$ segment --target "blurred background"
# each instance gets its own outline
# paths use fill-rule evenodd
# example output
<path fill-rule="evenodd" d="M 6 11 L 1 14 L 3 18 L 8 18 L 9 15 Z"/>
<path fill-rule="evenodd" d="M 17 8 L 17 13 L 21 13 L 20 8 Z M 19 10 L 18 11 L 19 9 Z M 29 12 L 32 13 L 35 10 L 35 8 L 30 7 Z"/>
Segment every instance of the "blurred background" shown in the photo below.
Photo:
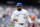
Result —
<path fill-rule="evenodd" d="M 23 9 L 25 9 L 29 12 L 30 16 L 31 19 L 33 23 L 33 27 L 40 27 L 40 0 L 0 0 L 0 27 L 13 27 L 14 22 L 12 22 L 10 21 L 12 12 L 15 10 L 16 10 L 16 4 L 20 2 L 23 4 Z M 31 23 L 28 23 L 28 27 L 31 27 L 30 24 Z"/>

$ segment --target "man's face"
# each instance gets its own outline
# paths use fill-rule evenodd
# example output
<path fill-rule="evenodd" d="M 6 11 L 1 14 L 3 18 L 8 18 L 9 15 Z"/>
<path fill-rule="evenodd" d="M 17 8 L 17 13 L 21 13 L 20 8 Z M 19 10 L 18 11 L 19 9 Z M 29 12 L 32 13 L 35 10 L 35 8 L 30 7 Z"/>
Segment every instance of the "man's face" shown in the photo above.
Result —
<path fill-rule="evenodd" d="M 17 10 L 20 11 L 22 10 L 22 7 L 21 6 L 17 6 Z"/>

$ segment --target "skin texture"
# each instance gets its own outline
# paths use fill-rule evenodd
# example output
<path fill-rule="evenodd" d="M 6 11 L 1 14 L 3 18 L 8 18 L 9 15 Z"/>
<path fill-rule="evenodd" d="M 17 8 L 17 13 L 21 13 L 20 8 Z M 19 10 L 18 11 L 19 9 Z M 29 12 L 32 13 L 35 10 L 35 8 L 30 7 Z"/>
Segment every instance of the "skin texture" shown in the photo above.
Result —
<path fill-rule="evenodd" d="M 12 20 L 17 22 L 18 20 L 19 19 L 14 19 Z"/>

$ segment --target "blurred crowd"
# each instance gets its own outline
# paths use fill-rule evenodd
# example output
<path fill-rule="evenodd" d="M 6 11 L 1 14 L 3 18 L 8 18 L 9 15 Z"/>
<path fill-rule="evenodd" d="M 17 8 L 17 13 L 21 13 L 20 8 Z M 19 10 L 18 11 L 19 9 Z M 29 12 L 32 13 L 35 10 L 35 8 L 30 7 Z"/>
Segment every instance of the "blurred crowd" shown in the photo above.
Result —
<path fill-rule="evenodd" d="M 10 21 L 12 12 L 17 9 L 16 8 L 14 5 L 14 7 L 12 6 L 0 6 L 0 27 L 13 27 L 14 22 Z M 33 26 L 38 27 L 40 27 L 40 9 L 35 7 L 34 9 L 31 5 L 31 7 L 26 7 L 25 5 L 25 9 L 29 12 L 29 15 L 33 23 Z M 30 25 L 27 26 L 30 27 Z M 28 22 L 28 24 L 29 24 L 29 23 Z"/>

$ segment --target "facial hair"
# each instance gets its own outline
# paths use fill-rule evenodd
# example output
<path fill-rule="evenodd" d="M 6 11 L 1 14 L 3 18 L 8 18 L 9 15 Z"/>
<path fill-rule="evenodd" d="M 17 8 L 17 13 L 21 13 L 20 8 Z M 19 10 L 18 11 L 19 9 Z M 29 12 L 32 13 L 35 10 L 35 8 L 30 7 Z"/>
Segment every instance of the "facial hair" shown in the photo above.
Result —
<path fill-rule="evenodd" d="M 16 9 L 19 11 L 23 10 L 19 8 L 20 9 Z"/>

